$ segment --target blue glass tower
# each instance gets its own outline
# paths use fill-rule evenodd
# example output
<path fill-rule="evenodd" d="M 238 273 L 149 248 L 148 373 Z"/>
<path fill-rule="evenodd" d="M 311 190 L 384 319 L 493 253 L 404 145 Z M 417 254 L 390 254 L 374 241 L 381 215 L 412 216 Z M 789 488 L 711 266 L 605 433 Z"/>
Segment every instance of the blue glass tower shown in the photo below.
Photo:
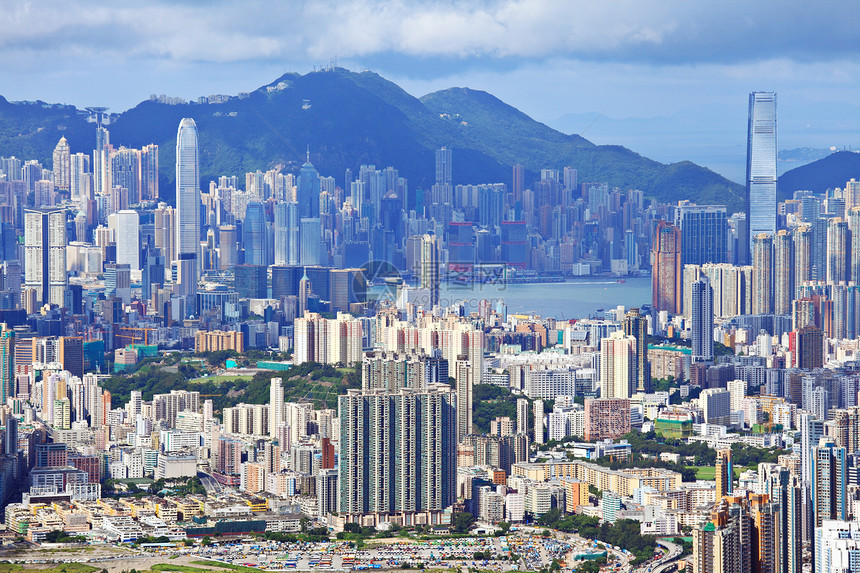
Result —
<path fill-rule="evenodd" d="M 750 244 L 753 238 L 762 233 L 772 237 L 776 231 L 777 199 L 777 137 L 776 114 L 777 99 L 775 92 L 752 92 L 749 97 L 748 140 L 746 189 L 747 193 L 747 216 Z"/>

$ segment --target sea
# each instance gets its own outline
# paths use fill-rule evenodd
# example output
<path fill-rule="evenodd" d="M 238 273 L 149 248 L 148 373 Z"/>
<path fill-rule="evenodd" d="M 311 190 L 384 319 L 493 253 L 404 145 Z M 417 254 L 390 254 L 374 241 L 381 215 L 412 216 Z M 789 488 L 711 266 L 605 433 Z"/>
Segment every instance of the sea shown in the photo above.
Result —
<path fill-rule="evenodd" d="M 440 303 L 443 307 L 463 302 L 469 310 L 476 310 L 481 300 L 485 299 L 494 304 L 500 300 L 506 305 L 508 314 L 536 314 L 545 318 L 552 317 L 563 320 L 602 316 L 602 311 L 614 309 L 620 305 L 626 308 L 637 307 L 651 302 L 651 277 L 624 278 L 622 282 L 608 278 L 569 279 L 565 282 L 516 284 L 486 284 L 464 285 L 452 283 L 442 283 L 440 291 Z"/>

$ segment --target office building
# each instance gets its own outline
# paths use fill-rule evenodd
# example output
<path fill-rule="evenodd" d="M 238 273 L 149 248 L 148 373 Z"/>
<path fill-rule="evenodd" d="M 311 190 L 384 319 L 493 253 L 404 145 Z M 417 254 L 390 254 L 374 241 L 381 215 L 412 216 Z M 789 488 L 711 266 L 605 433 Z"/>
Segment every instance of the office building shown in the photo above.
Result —
<path fill-rule="evenodd" d="M 156 248 L 160 250 L 168 269 L 173 261 L 177 260 L 176 251 L 176 223 L 175 210 L 171 207 L 163 203 L 159 203 L 158 207 L 153 211 L 154 219 L 154 243 Z"/>
<path fill-rule="evenodd" d="M 681 234 L 679 229 L 670 223 L 663 221 L 658 221 L 651 253 L 652 275 L 652 305 L 656 311 L 666 311 L 672 314 L 678 314 L 682 313 L 683 288 L 682 281 Z"/>
<path fill-rule="evenodd" d="M 321 223 L 319 218 L 300 218 L 300 264 L 304 266 L 317 266 L 323 264 L 323 258 L 321 236 Z"/>
<path fill-rule="evenodd" d="M 706 206 L 701 206 L 682 201 L 675 209 L 675 226 L 681 231 L 681 265 L 693 264 L 700 265 L 708 263 L 720 263 L 727 262 L 728 226 L 725 206 L 710 205 Z"/>
<path fill-rule="evenodd" d="M 296 265 L 300 264 L 300 237 L 299 228 L 300 224 L 299 209 L 299 204 L 295 202 L 282 202 L 274 205 L 274 264 L 279 266 Z"/>
<path fill-rule="evenodd" d="M 753 249 L 753 239 L 761 234 L 771 238 L 776 232 L 777 200 L 777 100 L 775 92 L 752 92 L 749 97 L 748 136 L 746 181 L 747 201 L 747 220 L 749 224 L 750 245 Z"/>
<path fill-rule="evenodd" d="M 235 266 L 234 273 L 236 290 L 240 298 L 254 298 L 261 299 L 267 297 L 267 267 L 260 265 L 244 264 Z"/>
<path fill-rule="evenodd" d="M 174 236 L 175 240 L 175 256 L 186 254 L 192 254 L 196 255 L 200 247 L 200 232 L 201 226 L 200 215 L 201 207 L 198 144 L 198 134 L 196 124 L 192 118 L 182 118 L 178 129 L 176 145 L 176 201 L 175 222 L 176 228 Z"/>
<path fill-rule="evenodd" d="M 362 303 L 366 302 L 367 287 L 363 268 L 346 268 L 344 269 L 331 269 L 330 274 L 331 312 L 343 311 L 350 312 L 350 305 L 354 303 Z M 273 271 L 273 289 L 274 287 L 274 269 Z"/>
<path fill-rule="evenodd" d="M 385 521 L 405 526 L 421 523 L 440 524 L 443 512 L 453 504 L 456 498 L 456 396 L 449 386 L 440 384 L 417 390 L 406 388 L 394 393 L 383 390 L 348 390 L 347 394 L 338 396 L 341 446 L 338 477 L 339 497 L 339 514 L 348 522 L 359 522 L 363 525 L 374 525 Z"/>
<path fill-rule="evenodd" d="M 121 210 L 109 216 L 109 226 L 113 231 L 116 244 L 116 264 L 128 264 L 132 271 L 141 271 L 140 244 L 140 219 L 138 213 L 132 210 Z"/>
<path fill-rule="evenodd" d="M 299 218 L 306 219 L 320 218 L 320 202 L 321 186 L 320 177 L 318 172 L 310 161 L 309 150 L 305 162 L 302 166 L 297 181 L 296 199 L 299 205 Z"/>
<path fill-rule="evenodd" d="M 63 307 L 68 281 L 66 258 L 67 239 L 66 234 L 66 212 L 64 208 L 48 209 L 29 208 L 24 211 L 25 262 L 24 267 L 25 276 L 24 287 L 34 289 L 38 304 L 51 304 Z"/>
<path fill-rule="evenodd" d="M 242 224 L 242 244 L 245 256 L 244 260 L 245 264 L 264 266 L 268 265 L 267 247 L 268 243 L 266 235 L 266 221 L 264 207 L 259 201 L 253 201 L 248 204 L 246 208 L 245 217 Z"/>
<path fill-rule="evenodd" d="M 695 362 L 705 362 L 712 361 L 714 356 L 713 346 L 714 342 L 713 328 L 714 318 L 713 304 L 714 298 L 714 292 L 709 279 L 706 275 L 702 276 L 692 284 L 691 303 L 692 349 L 691 359 Z"/>

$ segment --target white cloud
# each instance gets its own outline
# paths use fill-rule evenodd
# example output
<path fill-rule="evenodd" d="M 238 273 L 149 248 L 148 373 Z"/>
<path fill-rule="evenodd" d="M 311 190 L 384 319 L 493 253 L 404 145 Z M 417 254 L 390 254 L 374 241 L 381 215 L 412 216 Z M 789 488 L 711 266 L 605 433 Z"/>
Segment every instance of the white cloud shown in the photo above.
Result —
<path fill-rule="evenodd" d="M 208 2 L 139 2 L 108 6 L 98 0 L 9 0 L 0 23 L 0 52 L 20 56 L 53 56 L 72 50 L 81 54 L 103 55 L 111 53 L 188 61 L 225 62 L 267 59 L 327 60 L 333 56 L 363 57 L 390 53 L 426 57 L 544 58 L 563 55 L 583 59 L 650 62 L 745 61 L 781 56 L 818 60 L 858 52 L 855 36 L 860 13 L 851 2 L 819 2 L 813 11 L 806 2 L 695 2 L 672 0 L 664 2 L 571 0 L 431 1 L 384 0 L 281 2 L 259 0 Z"/>

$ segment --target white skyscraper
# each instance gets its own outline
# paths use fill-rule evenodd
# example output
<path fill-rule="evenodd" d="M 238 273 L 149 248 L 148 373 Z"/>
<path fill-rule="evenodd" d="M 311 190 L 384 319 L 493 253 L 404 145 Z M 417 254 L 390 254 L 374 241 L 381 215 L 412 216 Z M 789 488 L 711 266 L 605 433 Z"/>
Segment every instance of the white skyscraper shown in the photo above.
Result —
<path fill-rule="evenodd" d="M 272 378 L 270 382 L 269 423 L 270 436 L 273 438 L 277 437 L 279 426 L 284 422 L 284 394 L 281 378 Z"/>
<path fill-rule="evenodd" d="M 615 331 L 609 337 L 601 339 L 600 352 L 600 374 L 601 398 L 629 398 L 637 390 L 633 384 L 635 368 L 634 356 L 636 344 L 635 337 L 626 335 L 621 331 Z"/>
<path fill-rule="evenodd" d="M 199 247 L 201 199 L 199 189 L 199 171 L 198 134 L 196 124 L 192 118 L 183 118 L 180 123 L 177 136 L 176 153 L 176 234 L 176 255 L 190 253 L 197 254 Z"/>
<path fill-rule="evenodd" d="M 109 216 L 109 226 L 113 231 L 116 244 L 116 263 L 121 264 L 128 264 L 133 272 L 141 269 L 140 260 L 140 225 L 138 212 L 131 210 L 122 210 Z"/>

